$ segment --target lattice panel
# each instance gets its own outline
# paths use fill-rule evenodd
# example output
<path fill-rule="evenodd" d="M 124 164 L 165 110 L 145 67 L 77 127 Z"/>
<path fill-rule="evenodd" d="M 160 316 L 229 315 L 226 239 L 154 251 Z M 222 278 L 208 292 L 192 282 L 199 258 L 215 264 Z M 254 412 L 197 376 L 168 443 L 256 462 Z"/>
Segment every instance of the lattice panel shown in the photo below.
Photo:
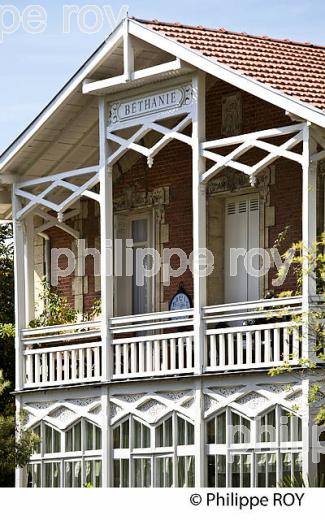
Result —
<path fill-rule="evenodd" d="M 205 158 L 210 160 L 214 163 L 206 172 L 201 175 L 201 182 L 206 183 L 219 172 L 227 166 L 244 173 L 250 177 L 251 184 L 255 185 L 257 174 L 268 166 L 279 157 L 283 157 L 301 164 L 303 163 L 303 159 L 302 154 L 292 151 L 297 145 L 303 141 L 305 124 L 298 124 L 285 127 L 261 131 L 202 143 L 201 148 L 201 155 Z M 266 152 L 266 156 L 251 165 L 239 161 L 240 158 L 253 149 L 257 149 Z M 267 141 L 273 138 L 283 138 L 281 144 L 275 144 Z M 215 151 L 221 149 L 225 150 L 230 147 L 234 148 L 224 155 Z"/>

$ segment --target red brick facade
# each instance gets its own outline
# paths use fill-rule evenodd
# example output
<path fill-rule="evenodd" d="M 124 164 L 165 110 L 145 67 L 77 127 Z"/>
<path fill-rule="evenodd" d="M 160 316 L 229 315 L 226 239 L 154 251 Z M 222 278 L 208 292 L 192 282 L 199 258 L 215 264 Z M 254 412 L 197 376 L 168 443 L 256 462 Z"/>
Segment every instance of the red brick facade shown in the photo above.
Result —
<path fill-rule="evenodd" d="M 165 219 L 169 226 L 169 242 L 163 246 L 182 248 L 188 256 L 192 250 L 192 214 L 191 151 L 188 146 L 177 141 L 173 141 L 164 148 L 155 159 L 153 167 L 149 169 L 145 159 L 141 157 L 128 171 L 120 176 L 114 187 L 114 197 L 118 197 L 125 187 L 132 185 L 143 191 L 150 191 L 161 186 L 169 186 L 169 203 L 165 208 Z M 269 229 L 269 247 L 273 244 L 279 233 L 289 226 L 289 230 L 285 247 L 301 238 L 301 216 L 302 196 L 300 167 L 291 161 L 282 159 L 275 162 L 275 183 L 270 188 L 270 205 L 275 207 L 275 225 Z M 242 91 L 242 133 L 287 125 L 292 122 L 281 110 Z M 207 139 L 215 139 L 221 137 L 222 111 L 222 96 L 237 92 L 234 88 L 218 80 L 207 91 Z M 99 217 L 95 215 L 94 204 L 91 200 L 88 204 L 88 213 L 82 224 L 82 238 L 87 238 L 87 247 L 95 247 L 95 239 L 99 234 Z M 168 302 L 177 289 L 181 280 L 186 290 L 192 295 L 192 277 L 189 269 L 180 279 L 172 279 L 170 287 L 164 289 L 164 301 Z M 89 310 L 95 297 L 95 286 L 92 274 L 92 261 L 90 257 L 86 263 L 86 273 L 88 277 L 88 290 L 84 297 L 84 310 Z M 57 229 L 51 229 L 51 247 L 71 247 L 71 237 Z M 59 290 L 72 301 L 72 276 L 60 280 Z M 295 289 L 295 280 L 293 276 L 289 276 L 285 285 L 281 290 Z M 62 258 L 60 267 L 64 268 L 66 259 Z M 173 258 L 173 267 L 177 268 L 177 259 Z M 254 153 L 254 160 L 260 156 Z"/>

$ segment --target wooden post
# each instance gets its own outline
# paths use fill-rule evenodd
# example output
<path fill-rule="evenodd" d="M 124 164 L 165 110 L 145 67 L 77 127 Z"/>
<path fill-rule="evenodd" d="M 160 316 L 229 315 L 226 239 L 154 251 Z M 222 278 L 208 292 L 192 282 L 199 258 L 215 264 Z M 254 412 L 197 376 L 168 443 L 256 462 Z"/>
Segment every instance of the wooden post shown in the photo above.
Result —
<path fill-rule="evenodd" d="M 16 216 L 21 207 L 20 201 L 15 194 L 15 185 L 13 185 L 12 190 L 13 231 L 14 249 L 14 258 L 15 302 L 15 388 L 18 391 L 23 389 L 24 381 L 24 364 L 23 345 L 21 341 L 21 329 L 26 326 L 25 297 L 26 292 L 24 276 L 25 268 L 24 256 L 25 252 L 24 234 L 24 226 L 22 222 L 17 220 Z"/>
<path fill-rule="evenodd" d="M 302 181 L 302 240 L 305 251 L 313 246 L 317 239 L 317 211 L 316 207 L 317 199 L 317 162 L 311 162 L 311 154 L 316 151 L 316 142 L 310 138 L 310 126 L 307 122 L 303 131 L 303 158 Z M 316 295 L 316 281 L 314 277 L 314 273 L 308 271 L 313 267 L 305 254 L 303 264 L 302 301 L 303 322 L 302 341 L 302 354 L 303 358 L 315 358 L 313 349 L 315 344 L 313 340 L 312 333 L 309 326 L 310 322 L 309 318 L 312 298 Z"/>
<path fill-rule="evenodd" d="M 26 322 L 26 326 L 34 318 L 35 312 L 34 285 L 34 228 L 33 217 L 32 215 L 28 215 L 25 220 L 25 227 L 26 231 L 25 235 L 24 252 L 25 274 L 26 287 L 25 296 Z"/>
<path fill-rule="evenodd" d="M 193 248 L 194 258 L 198 258 L 198 251 L 202 248 L 206 248 L 206 186 L 200 183 L 201 174 L 205 172 L 205 161 L 200 153 L 200 143 L 205 140 L 205 75 L 199 72 L 194 75 L 192 80 L 193 96 L 192 127 L 192 193 L 193 215 Z M 206 277 L 199 276 L 198 266 L 193 268 L 193 279 L 194 313 L 193 319 L 194 335 L 194 353 L 195 373 L 200 376 L 203 372 L 204 360 L 205 332 L 204 323 L 202 317 L 202 307 L 206 305 Z M 196 409 L 195 434 L 196 455 L 195 472 L 195 483 L 196 487 L 202 487 L 204 484 L 204 447 L 202 409 L 201 387 L 199 385 L 196 391 Z"/>
<path fill-rule="evenodd" d="M 113 368 L 112 364 L 113 360 L 111 339 L 110 332 L 110 320 L 113 315 L 113 198 L 112 175 L 112 169 L 107 167 L 108 153 L 108 143 L 106 137 L 106 128 L 108 120 L 107 104 L 104 97 L 99 97 L 99 131 L 100 167 L 99 171 L 100 187 L 100 221 L 101 243 L 101 328 L 102 350 L 102 381 L 107 382 L 111 380 L 112 372 Z M 111 479 L 111 469 L 110 430 L 108 422 L 102 429 L 103 441 L 103 487 L 109 487 Z"/>

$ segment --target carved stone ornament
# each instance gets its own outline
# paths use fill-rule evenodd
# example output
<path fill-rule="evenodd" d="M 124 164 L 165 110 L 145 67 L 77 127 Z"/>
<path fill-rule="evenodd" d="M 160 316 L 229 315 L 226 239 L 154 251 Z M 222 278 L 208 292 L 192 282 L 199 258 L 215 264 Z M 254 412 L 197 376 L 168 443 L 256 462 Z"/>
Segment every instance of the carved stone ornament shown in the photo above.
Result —
<path fill-rule="evenodd" d="M 240 134 L 242 131 L 242 98 L 240 93 L 237 93 L 228 95 L 222 97 L 222 127 L 221 132 L 223 136 L 227 137 Z"/>
<path fill-rule="evenodd" d="M 160 187 L 152 191 L 147 192 L 142 189 L 138 189 L 138 186 L 134 184 L 135 185 L 128 185 L 124 188 L 122 196 L 114 199 L 114 211 L 130 210 L 135 208 L 139 208 L 151 206 L 155 208 L 160 208 L 164 206 L 169 203 L 169 187 Z"/>
<path fill-rule="evenodd" d="M 218 175 L 208 183 L 207 192 L 209 196 L 216 193 L 231 192 L 235 192 L 241 189 L 251 187 L 251 180 L 249 176 L 230 167 L 226 167 L 220 175 Z M 267 205 L 269 205 L 269 200 L 270 192 L 269 187 L 272 182 L 272 175 L 275 169 L 274 165 L 266 168 L 259 173 L 255 181 L 255 185 L 261 196 L 261 200 Z"/>

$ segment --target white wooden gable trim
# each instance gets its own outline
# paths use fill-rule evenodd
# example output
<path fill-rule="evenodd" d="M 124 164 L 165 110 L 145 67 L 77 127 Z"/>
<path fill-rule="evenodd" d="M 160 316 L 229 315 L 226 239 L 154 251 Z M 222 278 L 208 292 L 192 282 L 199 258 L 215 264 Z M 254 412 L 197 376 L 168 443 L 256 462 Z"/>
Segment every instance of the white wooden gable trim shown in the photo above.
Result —
<path fill-rule="evenodd" d="M 325 113 L 319 109 L 287 95 L 240 73 L 205 56 L 155 31 L 132 19 L 128 19 L 128 33 L 150 44 L 167 52 L 197 68 L 255 96 L 279 107 L 300 118 L 325 128 Z M 111 34 L 106 41 L 98 50 L 84 65 L 74 77 L 69 81 L 60 94 L 56 96 L 48 106 L 9 148 L 3 154 L 0 159 L 0 172 L 9 162 L 33 136 L 51 116 L 82 83 L 102 61 L 108 57 L 125 33 L 125 19 Z"/>

